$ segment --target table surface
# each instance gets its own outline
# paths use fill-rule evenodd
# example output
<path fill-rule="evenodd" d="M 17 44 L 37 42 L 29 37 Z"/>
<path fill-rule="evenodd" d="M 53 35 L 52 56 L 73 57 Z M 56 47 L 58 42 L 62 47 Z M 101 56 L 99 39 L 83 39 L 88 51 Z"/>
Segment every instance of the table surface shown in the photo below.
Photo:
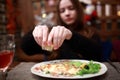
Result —
<path fill-rule="evenodd" d="M 43 78 L 39 76 L 32 74 L 30 70 L 32 66 L 36 64 L 35 62 L 21 62 L 20 64 L 16 66 L 8 72 L 6 79 L 7 80 L 54 80 L 56 79 L 51 79 Z M 104 74 L 100 76 L 92 78 L 86 79 L 83 80 L 120 80 L 120 73 L 117 72 L 114 67 L 113 67 L 107 62 L 102 62 L 107 66 L 108 70 L 105 74 Z M 115 66 L 119 67 L 120 69 L 120 62 L 111 62 L 116 65 Z"/>

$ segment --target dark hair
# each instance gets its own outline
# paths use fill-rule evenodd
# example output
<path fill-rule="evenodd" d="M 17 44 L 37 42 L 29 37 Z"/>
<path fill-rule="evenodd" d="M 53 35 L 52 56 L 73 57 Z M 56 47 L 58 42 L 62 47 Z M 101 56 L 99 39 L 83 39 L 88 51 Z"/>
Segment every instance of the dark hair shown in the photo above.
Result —
<path fill-rule="evenodd" d="M 74 24 L 70 26 L 63 22 L 60 16 L 59 5 L 60 7 L 60 1 L 62 0 L 59 0 L 57 6 L 57 23 L 58 25 L 62 25 L 66 27 L 67 27 L 72 30 L 78 31 L 82 30 L 84 26 L 83 27 L 83 22 L 84 18 L 83 20 L 84 15 L 83 8 L 80 2 L 78 1 L 80 0 L 70 0 L 74 7 L 77 13 L 77 18 Z"/>

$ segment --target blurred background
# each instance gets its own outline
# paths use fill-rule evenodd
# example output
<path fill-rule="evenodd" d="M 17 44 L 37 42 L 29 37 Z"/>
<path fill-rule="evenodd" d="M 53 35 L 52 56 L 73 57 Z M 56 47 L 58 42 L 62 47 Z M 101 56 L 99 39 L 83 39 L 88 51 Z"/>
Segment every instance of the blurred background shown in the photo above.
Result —
<path fill-rule="evenodd" d="M 20 47 L 19 46 L 20 44 L 20 39 L 28 32 L 34 28 L 36 24 L 46 23 L 51 25 L 55 25 L 56 23 L 56 7 L 55 7 L 58 0 L 0 0 L 0 35 L 3 34 L 14 34 L 15 36 L 16 42 L 16 46 Z M 88 0 L 78 0 L 83 3 L 83 8 L 84 7 L 86 7 L 90 5 L 93 5 L 96 12 L 96 13 L 92 15 L 96 15 L 97 14 L 96 18 L 97 17 L 94 21 L 94 25 L 102 41 L 102 43 L 104 50 L 104 60 L 106 60 L 110 58 L 113 61 L 120 61 L 119 56 L 120 58 L 120 0 L 90 0 L 93 2 L 89 4 L 85 3 L 87 2 L 84 3 L 83 2 Z M 86 17 L 86 22 L 85 26 L 92 26 L 92 24 L 89 20 L 90 16 L 91 18 L 91 13 L 89 13 L 89 12 L 92 9 L 88 10 L 88 15 Z M 17 52 L 16 53 L 17 55 Z"/>

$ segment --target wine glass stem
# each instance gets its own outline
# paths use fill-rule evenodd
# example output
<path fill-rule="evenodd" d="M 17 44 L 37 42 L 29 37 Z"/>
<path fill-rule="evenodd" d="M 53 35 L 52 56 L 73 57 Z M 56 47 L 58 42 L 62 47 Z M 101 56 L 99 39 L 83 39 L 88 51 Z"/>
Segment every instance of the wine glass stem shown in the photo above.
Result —
<path fill-rule="evenodd" d="M 6 78 L 7 72 L 0 71 L 0 80 L 6 80 Z"/>

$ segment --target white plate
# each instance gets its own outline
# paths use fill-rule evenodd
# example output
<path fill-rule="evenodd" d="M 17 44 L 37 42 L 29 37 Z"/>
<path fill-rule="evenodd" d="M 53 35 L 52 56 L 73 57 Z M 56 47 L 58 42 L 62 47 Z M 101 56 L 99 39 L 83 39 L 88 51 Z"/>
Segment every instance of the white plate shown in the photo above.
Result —
<path fill-rule="evenodd" d="M 101 66 L 101 68 L 99 72 L 94 74 L 86 74 L 82 76 L 78 75 L 77 76 L 73 76 L 69 77 L 71 76 L 68 77 L 60 75 L 61 76 L 53 76 L 49 74 L 46 74 L 40 70 L 37 71 L 35 68 L 41 66 L 39 65 L 50 64 L 51 63 L 65 61 L 63 60 L 51 60 L 53 61 L 48 61 L 35 64 L 31 69 L 31 72 L 36 75 L 43 77 L 49 78 L 60 79 L 84 79 L 98 76 L 103 75 L 107 70 L 107 68 L 105 64 L 98 62 L 94 61 L 94 63 L 99 63 Z M 90 62 L 86 60 L 69 60 L 71 61 L 75 61 L 86 62 Z"/>

